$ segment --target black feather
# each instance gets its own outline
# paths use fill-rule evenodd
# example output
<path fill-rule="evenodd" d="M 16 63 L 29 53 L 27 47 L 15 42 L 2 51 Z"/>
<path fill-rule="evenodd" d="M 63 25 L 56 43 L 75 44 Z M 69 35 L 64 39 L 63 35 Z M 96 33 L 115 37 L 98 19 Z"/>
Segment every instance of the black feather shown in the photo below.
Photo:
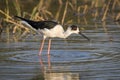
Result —
<path fill-rule="evenodd" d="M 33 27 L 33 28 L 38 29 L 44 29 L 45 28 L 50 29 L 57 25 L 59 23 L 52 21 L 35 21 L 27 19 L 17 16 L 15 16 L 15 17 L 27 22 L 27 23 Z"/>

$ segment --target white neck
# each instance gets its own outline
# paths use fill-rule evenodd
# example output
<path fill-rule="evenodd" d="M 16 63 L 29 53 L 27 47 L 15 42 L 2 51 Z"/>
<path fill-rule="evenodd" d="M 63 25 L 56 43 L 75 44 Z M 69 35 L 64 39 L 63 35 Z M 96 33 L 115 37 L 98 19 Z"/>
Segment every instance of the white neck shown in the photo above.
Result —
<path fill-rule="evenodd" d="M 63 33 L 61 36 L 61 38 L 66 38 L 72 34 L 72 31 L 71 33 L 70 28 L 69 28 L 64 32 Z"/>

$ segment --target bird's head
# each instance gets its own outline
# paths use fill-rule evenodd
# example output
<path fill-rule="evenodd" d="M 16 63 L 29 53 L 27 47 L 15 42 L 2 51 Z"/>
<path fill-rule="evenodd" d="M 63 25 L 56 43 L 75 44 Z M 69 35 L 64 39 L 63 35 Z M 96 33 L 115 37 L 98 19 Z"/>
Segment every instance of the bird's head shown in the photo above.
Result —
<path fill-rule="evenodd" d="M 74 25 L 71 25 L 69 28 L 70 32 L 73 33 L 78 34 L 80 32 L 78 26 Z"/>
<path fill-rule="evenodd" d="M 70 34 L 76 33 L 74 34 L 79 34 L 85 38 L 89 41 L 91 40 L 80 31 L 78 26 L 74 25 L 70 25 L 72 26 L 68 27 L 68 30 L 72 33 Z"/>

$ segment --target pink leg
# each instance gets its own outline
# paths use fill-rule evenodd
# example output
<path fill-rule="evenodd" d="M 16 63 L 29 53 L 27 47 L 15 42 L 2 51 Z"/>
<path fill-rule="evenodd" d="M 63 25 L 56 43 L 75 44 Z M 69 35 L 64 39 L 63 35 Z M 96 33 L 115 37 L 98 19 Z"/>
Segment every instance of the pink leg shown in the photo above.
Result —
<path fill-rule="evenodd" d="M 42 56 L 39 56 L 40 59 L 41 71 L 44 72 L 44 66 L 42 58 Z"/>
<path fill-rule="evenodd" d="M 43 38 L 40 49 L 39 54 L 40 55 L 41 55 L 44 44 L 45 39 Z"/>
<path fill-rule="evenodd" d="M 51 39 L 49 39 L 48 48 L 48 56 L 50 54 L 50 50 L 51 44 Z"/>
<path fill-rule="evenodd" d="M 48 55 L 48 64 L 49 70 L 51 68 L 51 64 L 50 55 Z"/>

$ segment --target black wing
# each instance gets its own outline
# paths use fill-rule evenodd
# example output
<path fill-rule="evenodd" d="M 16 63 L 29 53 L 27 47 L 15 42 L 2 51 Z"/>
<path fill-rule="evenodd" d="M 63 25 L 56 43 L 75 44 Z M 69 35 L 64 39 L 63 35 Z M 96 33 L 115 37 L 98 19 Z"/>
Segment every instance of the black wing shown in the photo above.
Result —
<path fill-rule="evenodd" d="M 38 30 L 40 28 L 41 29 L 48 28 L 46 29 L 51 29 L 55 27 L 58 23 L 53 21 L 40 21 L 36 22 L 37 23 L 33 26 L 37 26 Z"/>
<path fill-rule="evenodd" d="M 44 29 L 45 28 L 50 29 L 57 25 L 59 23 L 52 21 L 35 21 L 29 20 L 18 16 L 14 16 L 26 22 L 34 28 L 37 29 Z"/>

